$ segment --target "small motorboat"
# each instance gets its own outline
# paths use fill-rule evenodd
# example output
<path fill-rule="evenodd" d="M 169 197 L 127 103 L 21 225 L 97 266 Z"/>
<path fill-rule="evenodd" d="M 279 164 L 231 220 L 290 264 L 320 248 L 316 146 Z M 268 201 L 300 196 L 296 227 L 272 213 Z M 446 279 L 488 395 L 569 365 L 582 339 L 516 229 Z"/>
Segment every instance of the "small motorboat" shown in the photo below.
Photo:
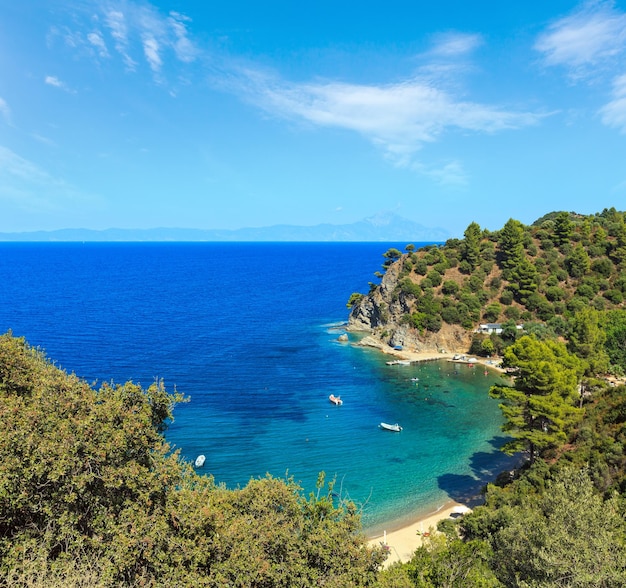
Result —
<path fill-rule="evenodd" d="M 398 424 L 390 424 L 382 422 L 381 422 L 379 426 L 381 429 L 395 432 L 399 432 L 402 431 L 402 427 Z"/>
<path fill-rule="evenodd" d="M 195 463 L 195 467 L 199 468 L 203 466 L 205 462 L 206 458 L 205 455 L 200 455 L 196 458 Z"/>
<path fill-rule="evenodd" d="M 332 394 L 329 397 L 329 401 L 335 405 L 338 406 L 342 405 L 344 403 L 343 402 L 339 395 L 338 397 Z"/>

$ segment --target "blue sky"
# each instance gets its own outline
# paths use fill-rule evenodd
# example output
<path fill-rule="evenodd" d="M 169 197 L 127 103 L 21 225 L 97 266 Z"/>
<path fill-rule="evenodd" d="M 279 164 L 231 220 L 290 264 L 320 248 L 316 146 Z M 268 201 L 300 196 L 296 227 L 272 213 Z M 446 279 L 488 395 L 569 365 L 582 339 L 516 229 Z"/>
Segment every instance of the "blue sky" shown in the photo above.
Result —
<path fill-rule="evenodd" d="M 442 227 L 459 237 L 472 220 L 493 231 L 512 217 L 528 224 L 553 209 L 593 213 L 608 207 L 626 209 L 626 2 L 551 2 L 453 1 L 240 1 L 30 0 L 0 4 L 0 231 L 168 227 L 222 229 L 289 224 L 352 223 L 387 209 L 429 227 Z"/>

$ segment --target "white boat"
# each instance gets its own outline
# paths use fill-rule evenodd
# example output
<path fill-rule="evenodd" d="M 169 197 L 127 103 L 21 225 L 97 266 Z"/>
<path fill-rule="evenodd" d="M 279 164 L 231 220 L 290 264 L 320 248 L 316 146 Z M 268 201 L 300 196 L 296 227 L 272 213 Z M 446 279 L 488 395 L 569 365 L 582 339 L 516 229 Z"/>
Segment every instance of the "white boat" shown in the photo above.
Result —
<path fill-rule="evenodd" d="M 206 458 L 205 455 L 200 455 L 196 458 L 195 463 L 195 467 L 199 468 L 203 466 L 205 462 Z"/>
<path fill-rule="evenodd" d="M 402 431 L 402 427 L 398 424 L 390 424 L 382 422 L 379 425 L 381 429 L 387 430 L 395 432 L 398 432 Z"/>
<path fill-rule="evenodd" d="M 342 405 L 343 403 L 342 399 L 338 396 L 331 394 L 329 397 L 330 402 L 338 406 Z"/>

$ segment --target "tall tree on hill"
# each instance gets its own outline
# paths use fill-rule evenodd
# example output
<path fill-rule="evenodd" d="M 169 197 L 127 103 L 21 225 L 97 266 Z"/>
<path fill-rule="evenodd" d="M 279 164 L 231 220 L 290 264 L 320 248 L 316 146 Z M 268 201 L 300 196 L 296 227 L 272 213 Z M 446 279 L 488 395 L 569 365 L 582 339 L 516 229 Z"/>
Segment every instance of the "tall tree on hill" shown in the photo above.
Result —
<path fill-rule="evenodd" d="M 541 451 L 558 446 L 566 441 L 567 433 L 579 417 L 580 411 L 576 406 L 579 382 L 584 370 L 582 362 L 576 357 L 568 352 L 564 344 L 554 341 L 541 341 L 529 336 L 523 336 L 505 351 L 503 365 L 514 370 L 515 374 L 513 386 L 493 386 L 489 392 L 492 397 L 504 400 L 500 406 L 506 421 L 502 429 L 514 438 L 503 446 L 503 450 L 511 454 L 527 449 L 532 463 Z"/>
<path fill-rule="evenodd" d="M 521 261 L 510 270 L 509 277 L 511 289 L 515 292 L 515 296 L 519 302 L 526 304 L 530 296 L 537 291 L 539 285 L 540 277 L 534 264 L 529 259 L 524 257 Z"/>
<path fill-rule="evenodd" d="M 569 321 L 570 329 L 567 346 L 570 351 L 586 362 L 586 375 L 593 375 L 607 372 L 609 364 L 609 358 L 604 346 L 607 337 L 605 329 L 601 325 L 601 315 L 596 309 L 585 307 L 574 314 L 573 318 Z"/>
<path fill-rule="evenodd" d="M 564 262 L 566 269 L 571 277 L 580 278 L 584 276 L 589 272 L 591 265 L 590 259 L 583 246 L 579 243 L 571 252 L 570 254 L 565 257 Z"/>
<path fill-rule="evenodd" d="M 606 340 L 605 347 L 613 368 L 617 367 L 619 372 L 626 373 L 626 311 L 621 309 L 609 311 L 602 316 L 602 329 L 606 334 Z"/>
<path fill-rule="evenodd" d="M 524 258 L 524 229 L 522 224 L 518 221 L 513 219 L 509 219 L 500 232 L 497 243 L 498 249 L 499 264 L 508 280 L 508 273 L 520 263 Z"/>
<path fill-rule="evenodd" d="M 611 258 L 620 269 L 625 269 L 626 257 L 626 225 L 623 220 L 621 220 L 614 223 L 614 229 L 613 231 L 616 239 L 611 248 L 610 253 Z"/>
<path fill-rule="evenodd" d="M 570 241 L 573 230 L 573 225 L 570 219 L 569 213 L 565 212 L 560 212 L 554 220 L 554 234 L 553 238 L 555 245 L 560 246 Z"/>
<path fill-rule="evenodd" d="M 462 251 L 462 260 L 466 262 L 469 266 L 470 271 L 472 271 L 479 265 L 480 259 L 480 252 L 481 228 L 476 222 L 472 222 L 467 228 L 464 233 L 464 241 Z"/>

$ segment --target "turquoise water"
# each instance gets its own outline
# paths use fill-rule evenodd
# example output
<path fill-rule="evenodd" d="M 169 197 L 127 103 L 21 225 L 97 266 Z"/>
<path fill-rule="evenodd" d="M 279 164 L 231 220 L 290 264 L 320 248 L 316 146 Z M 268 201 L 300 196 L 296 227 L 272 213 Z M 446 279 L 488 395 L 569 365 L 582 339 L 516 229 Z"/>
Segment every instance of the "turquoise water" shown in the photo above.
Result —
<path fill-rule="evenodd" d="M 439 361 L 407 366 L 386 366 L 390 356 L 337 341 L 349 313 L 345 304 L 352 292 L 366 290 L 388 247 L 404 248 L 401 244 L 310 243 L 292 244 L 90 244 L 0 244 L 0 281 L 3 285 L 0 326 L 43 348 L 57 364 L 91 382 L 132 380 L 146 386 L 157 378 L 190 397 L 190 403 L 179 405 L 165 437 L 188 461 L 205 454 L 207 460 L 201 471 L 230 486 L 245 485 L 251 477 L 292 475 L 309 493 L 321 471 L 336 479 L 336 492 L 362 505 L 364 526 L 371 532 L 401 524 L 408 516 L 433 511 L 449 499 L 466 500 L 511 462 L 499 453 L 501 416 L 496 402 L 486 392 L 499 377 L 480 368 Z M 377 425 L 382 421 L 402 424 L 402 433 L 382 432 Z M 344 405 L 336 408 L 327 400 L 330 393 L 343 397 Z"/>

